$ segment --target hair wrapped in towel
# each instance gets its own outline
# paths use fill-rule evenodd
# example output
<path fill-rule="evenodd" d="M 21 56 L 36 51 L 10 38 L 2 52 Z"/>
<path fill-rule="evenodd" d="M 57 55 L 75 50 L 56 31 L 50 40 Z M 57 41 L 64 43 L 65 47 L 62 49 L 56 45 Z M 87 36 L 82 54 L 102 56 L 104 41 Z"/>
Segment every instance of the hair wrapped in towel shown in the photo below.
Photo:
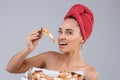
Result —
<path fill-rule="evenodd" d="M 67 18 L 72 17 L 73 18 L 78 22 L 80 29 L 84 42 L 86 42 L 86 41 L 90 35 L 92 31 L 94 22 L 94 17 L 92 11 L 91 13 L 91 9 L 90 11 L 86 6 L 80 4 L 76 4 L 72 6 L 64 18 L 64 20 Z"/>

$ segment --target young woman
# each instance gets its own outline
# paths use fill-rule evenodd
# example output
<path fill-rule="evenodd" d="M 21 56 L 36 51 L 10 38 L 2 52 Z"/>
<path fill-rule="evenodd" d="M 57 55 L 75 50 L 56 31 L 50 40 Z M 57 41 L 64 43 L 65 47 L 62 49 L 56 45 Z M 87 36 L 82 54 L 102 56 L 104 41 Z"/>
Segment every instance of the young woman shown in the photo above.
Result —
<path fill-rule="evenodd" d="M 84 61 L 81 54 L 81 48 L 82 46 L 86 41 L 90 35 L 91 34 L 94 21 L 93 15 L 91 11 L 86 7 L 84 5 L 78 4 L 73 5 L 71 8 L 68 12 L 64 18 L 64 19 L 59 28 L 58 33 L 59 31 L 58 40 L 58 47 L 59 45 L 60 52 L 50 51 L 44 52 L 32 57 L 28 58 L 27 57 L 35 48 L 42 36 L 44 36 L 37 32 L 39 32 L 39 30 L 35 30 L 29 33 L 27 37 L 27 43 L 25 48 L 19 52 L 14 56 L 12 58 L 9 62 L 7 66 L 7 71 L 11 72 L 12 73 L 21 73 L 25 72 L 29 69 L 33 67 L 44 68 L 48 70 L 59 71 L 83 71 L 87 80 L 97 80 L 97 74 L 96 70 Z"/>

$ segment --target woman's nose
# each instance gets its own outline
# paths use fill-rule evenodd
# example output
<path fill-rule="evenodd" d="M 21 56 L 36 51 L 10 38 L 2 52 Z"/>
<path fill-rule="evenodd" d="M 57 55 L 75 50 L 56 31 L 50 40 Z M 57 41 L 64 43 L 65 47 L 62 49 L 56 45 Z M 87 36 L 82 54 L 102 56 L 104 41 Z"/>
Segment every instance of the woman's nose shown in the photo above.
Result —
<path fill-rule="evenodd" d="M 64 33 L 60 34 L 59 34 L 58 38 L 61 39 L 66 39 L 66 37 Z"/>

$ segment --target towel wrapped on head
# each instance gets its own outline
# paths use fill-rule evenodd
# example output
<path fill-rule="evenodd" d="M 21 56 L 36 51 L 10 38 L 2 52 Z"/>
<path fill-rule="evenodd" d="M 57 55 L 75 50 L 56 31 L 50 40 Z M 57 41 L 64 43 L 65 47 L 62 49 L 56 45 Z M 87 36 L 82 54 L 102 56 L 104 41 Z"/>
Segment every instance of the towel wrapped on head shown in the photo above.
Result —
<path fill-rule="evenodd" d="M 90 11 L 86 6 L 80 4 L 76 4 L 72 6 L 66 15 L 65 14 L 64 20 L 67 18 L 71 17 L 75 19 L 78 23 L 80 28 L 80 31 L 84 41 L 83 43 L 86 42 L 86 41 L 90 35 L 92 31 L 94 22 L 94 17 L 92 11 L 91 13 L 91 9 Z"/>

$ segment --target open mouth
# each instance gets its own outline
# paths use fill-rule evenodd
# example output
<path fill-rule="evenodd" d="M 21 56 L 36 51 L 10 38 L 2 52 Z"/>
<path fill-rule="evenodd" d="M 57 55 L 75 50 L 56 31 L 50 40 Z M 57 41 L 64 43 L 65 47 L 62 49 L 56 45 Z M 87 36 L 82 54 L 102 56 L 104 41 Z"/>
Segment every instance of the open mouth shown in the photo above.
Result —
<path fill-rule="evenodd" d="M 68 44 L 64 42 L 59 42 L 59 45 L 62 46 L 66 46 Z"/>

